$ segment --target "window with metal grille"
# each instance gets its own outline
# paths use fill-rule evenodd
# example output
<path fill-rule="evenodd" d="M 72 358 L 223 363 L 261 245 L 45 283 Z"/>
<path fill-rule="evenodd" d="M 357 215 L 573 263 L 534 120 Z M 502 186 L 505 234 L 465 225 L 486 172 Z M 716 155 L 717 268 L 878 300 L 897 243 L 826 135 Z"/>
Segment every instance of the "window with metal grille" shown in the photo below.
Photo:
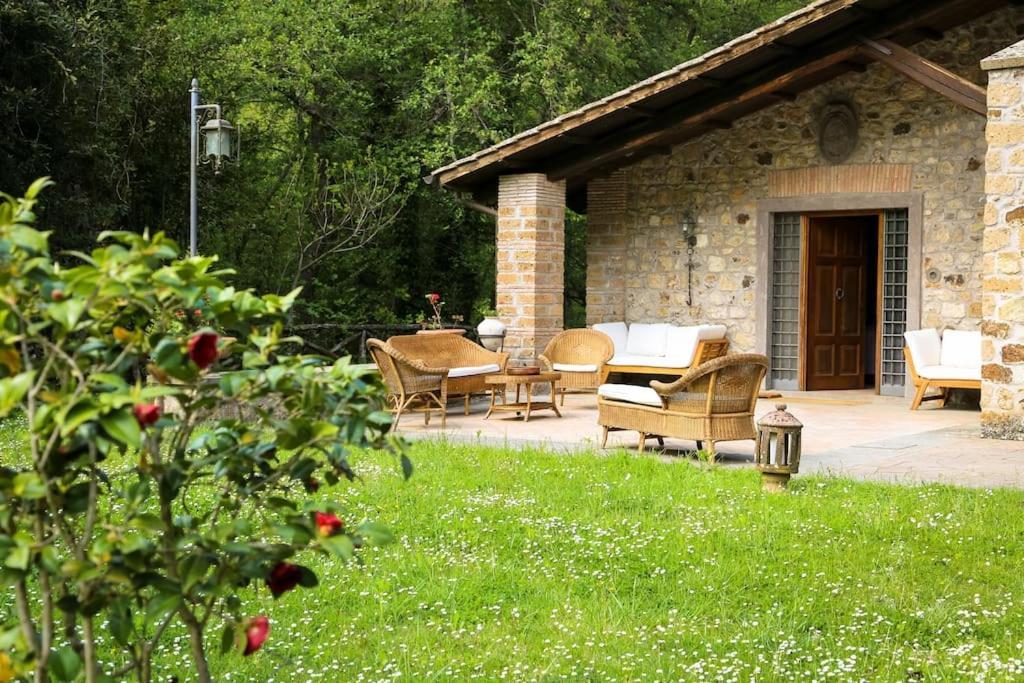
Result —
<path fill-rule="evenodd" d="M 882 317 L 880 393 L 884 395 L 904 396 L 905 372 L 905 363 L 903 352 L 907 315 L 909 236 L 909 219 L 907 209 L 891 209 L 884 212 L 884 222 L 882 278 Z"/>
<path fill-rule="evenodd" d="M 794 390 L 798 388 L 799 368 L 799 297 L 800 287 L 801 217 L 800 213 L 779 213 L 774 215 L 772 246 L 772 262 L 770 291 L 771 299 L 771 314 L 769 323 L 770 361 L 769 383 L 773 388 Z"/>

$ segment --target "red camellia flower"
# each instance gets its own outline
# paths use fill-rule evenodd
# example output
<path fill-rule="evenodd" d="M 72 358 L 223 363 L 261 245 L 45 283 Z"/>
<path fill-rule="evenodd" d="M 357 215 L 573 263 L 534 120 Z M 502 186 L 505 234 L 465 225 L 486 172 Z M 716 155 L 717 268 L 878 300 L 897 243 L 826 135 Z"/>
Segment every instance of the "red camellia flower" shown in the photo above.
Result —
<path fill-rule="evenodd" d="M 435 304 L 441 302 L 441 294 L 434 292 L 436 293 L 431 293 L 427 295 L 428 300 L 429 298 L 430 303 Z"/>
<path fill-rule="evenodd" d="M 247 656 L 259 650 L 268 637 L 270 626 L 269 619 L 265 616 L 261 615 L 251 619 L 246 627 L 245 633 L 246 639 L 246 644 L 243 654 Z"/>
<path fill-rule="evenodd" d="M 269 575 L 266 579 L 266 583 L 272 594 L 276 598 L 288 591 L 294 589 L 300 582 L 302 577 L 302 573 L 299 567 L 293 564 L 285 562 L 279 562 L 272 569 Z"/>
<path fill-rule="evenodd" d="M 205 369 L 215 361 L 218 356 L 217 344 L 218 336 L 215 332 L 199 332 L 190 338 L 188 344 L 188 353 L 191 360 L 201 369 Z"/>
<path fill-rule="evenodd" d="M 162 411 L 159 405 L 151 403 L 141 403 L 135 405 L 133 409 L 134 414 L 140 425 L 144 428 L 152 425 L 160 419 Z"/>
<path fill-rule="evenodd" d="M 319 534 L 323 536 L 332 536 L 341 531 L 343 527 L 343 521 L 335 515 L 331 513 L 315 512 L 315 523 Z"/>

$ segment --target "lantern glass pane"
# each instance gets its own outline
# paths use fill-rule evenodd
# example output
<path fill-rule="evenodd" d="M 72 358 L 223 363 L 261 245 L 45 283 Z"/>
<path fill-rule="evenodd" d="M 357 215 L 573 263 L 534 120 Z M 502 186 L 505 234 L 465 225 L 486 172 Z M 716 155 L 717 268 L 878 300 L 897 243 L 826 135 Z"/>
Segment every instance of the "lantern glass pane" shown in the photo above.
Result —
<path fill-rule="evenodd" d="M 208 130 L 206 137 L 206 155 L 211 158 L 229 158 L 231 153 L 231 148 L 230 133 L 226 130 L 218 127 Z"/>

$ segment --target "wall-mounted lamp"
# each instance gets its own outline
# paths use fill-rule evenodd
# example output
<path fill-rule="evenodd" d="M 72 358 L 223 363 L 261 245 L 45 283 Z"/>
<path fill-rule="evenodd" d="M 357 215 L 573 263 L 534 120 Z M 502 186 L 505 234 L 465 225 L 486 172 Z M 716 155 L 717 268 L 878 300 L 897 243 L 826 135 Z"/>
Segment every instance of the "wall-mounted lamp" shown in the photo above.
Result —
<path fill-rule="evenodd" d="M 692 210 L 686 209 L 681 218 L 681 224 L 683 235 L 687 248 L 687 305 L 692 307 L 692 283 L 693 255 L 697 240 L 696 236 L 697 222 L 696 217 Z"/>

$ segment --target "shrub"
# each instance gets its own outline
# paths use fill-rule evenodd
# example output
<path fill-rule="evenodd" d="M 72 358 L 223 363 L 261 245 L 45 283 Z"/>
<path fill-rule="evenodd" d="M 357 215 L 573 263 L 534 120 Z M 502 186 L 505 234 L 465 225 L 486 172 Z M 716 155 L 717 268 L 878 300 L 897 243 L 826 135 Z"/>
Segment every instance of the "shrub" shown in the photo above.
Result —
<path fill-rule="evenodd" d="M 298 293 L 260 296 L 225 285 L 215 257 L 180 258 L 176 245 L 162 234 L 104 233 L 92 254 L 68 254 L 73 264 L 64 268 L 48 251 L 48 233 L 33 228 L 36 197 L 49 181 L 35 182 L 22 199 L 0 196 L 0 418 L 18 410 L 28 420 L 28 451 L 19 464 L 7 462 L 0 469 L 0 578 L 14 590 L 16 615 L 0 635 L 0 673 L 19 677 L 100 680 L 105 672 L 151 680 L 153 655 L 166 629 L 175 622 L 187 632 L 199 680 L 208 680 L 208 632 L 219 629 L 221 647 L 250 655 L 258 650 L 273 628 L 264 615 L 242 614 L 240 591 L 267 589 L 275 599 L 298 587 L 315 587 L 318 577 L 295 559 L 304 550 L 350 559 L 360 546 L 388 541 L 387 531 L 369 522 L 353 524 L 337 504 L 309 501 L 309 493 L 354 477 L 347 458 L 350 447 L 383 447 L 397 454 L 407 477 L 412 465 L 389 436 L 381 386 L 347 361 L 289 354 L 282 322 Z M 97 628 L 106 623 L 112 645 L 97 652 Z M 122 452 L 132 466 L 116 472 L 107 459 Z"/>

